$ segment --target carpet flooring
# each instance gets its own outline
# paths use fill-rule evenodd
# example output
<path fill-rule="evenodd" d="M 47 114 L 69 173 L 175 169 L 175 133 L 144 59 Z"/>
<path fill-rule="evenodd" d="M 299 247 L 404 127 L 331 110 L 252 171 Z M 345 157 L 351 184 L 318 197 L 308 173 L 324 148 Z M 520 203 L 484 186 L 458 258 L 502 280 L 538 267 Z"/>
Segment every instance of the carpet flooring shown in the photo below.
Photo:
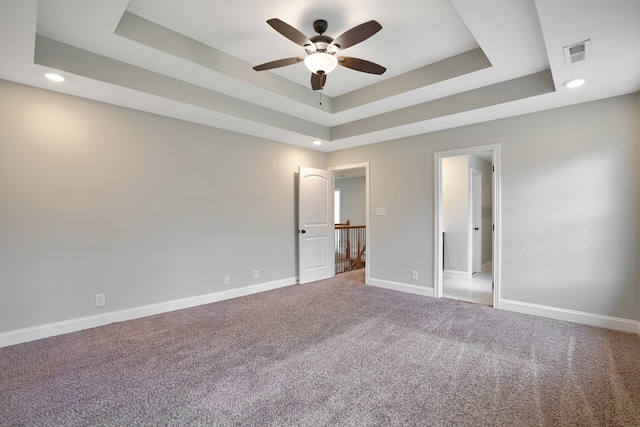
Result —
<path fill-rule="evenodd" d="M 460 301 L 422 297 L 363 285 L 342 275 L 330 280 L 289 287 L 250 296 L 91 329 L 0 349 L 0 426 L 487 426 L 640 426 L 640 336 L 503 311 Z"/>

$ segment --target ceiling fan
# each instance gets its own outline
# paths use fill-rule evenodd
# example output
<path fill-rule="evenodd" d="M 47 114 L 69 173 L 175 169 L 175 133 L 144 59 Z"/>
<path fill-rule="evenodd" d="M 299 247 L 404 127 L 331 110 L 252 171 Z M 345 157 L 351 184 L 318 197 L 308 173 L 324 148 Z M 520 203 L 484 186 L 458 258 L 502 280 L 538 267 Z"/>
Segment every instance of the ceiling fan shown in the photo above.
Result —
<path fill-rule="evenodd" d="M 334 39 L 323 34 L 327 28 L 327 20 L 315 20 L 313 26 L 318 35 L 308 37 L 293 27 L 279 19 L 275 18 L 267 21 L 268 24 L 285 37 L 304 48 L 307 53 L 306 57 L 299 56 L 272 61 L 253 67 L 256 72 L 290 65 L 303 62 L 311 72 L 311 86 L 313 90 L 321 90 L 326 83 L 327 75 L 338 65 L 362 72 L 380 75 L 386 71 L 385 67 L 369 61 L 357 58 L 341 56 L 335 56 L 338 52 L 364 41 L 379 31 L 382 27 L 377 21 L 373 20 L 364 23 L 350 29 Z"/>

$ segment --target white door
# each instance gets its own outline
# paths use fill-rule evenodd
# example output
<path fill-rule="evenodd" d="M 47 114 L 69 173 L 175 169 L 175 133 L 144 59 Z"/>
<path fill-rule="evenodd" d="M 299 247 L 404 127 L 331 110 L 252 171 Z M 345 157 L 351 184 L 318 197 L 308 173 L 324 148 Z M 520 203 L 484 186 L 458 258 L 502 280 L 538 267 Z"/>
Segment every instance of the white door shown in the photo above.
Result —
<path fill-rule="evenodd" d="M 471 169 L 472 186 L 471 184 L 472 209 L 472 273 L 481 272 L 482 261 L 481 259 L 482 237 L 482 232 L 481 228 L 482 222 L 482 175 L 478 170 Z"/>
<path fill-rule="evenodd" d="M 333 206 L 333 187 L 332 172 L 324 170 L 300 167 L 299 174 L 298 201 L 299 199 L 298 220 L 299 261 L 299 283 L 302 284 L 333 277 L 335 273 L 334 264 L 334 235 Z"/>

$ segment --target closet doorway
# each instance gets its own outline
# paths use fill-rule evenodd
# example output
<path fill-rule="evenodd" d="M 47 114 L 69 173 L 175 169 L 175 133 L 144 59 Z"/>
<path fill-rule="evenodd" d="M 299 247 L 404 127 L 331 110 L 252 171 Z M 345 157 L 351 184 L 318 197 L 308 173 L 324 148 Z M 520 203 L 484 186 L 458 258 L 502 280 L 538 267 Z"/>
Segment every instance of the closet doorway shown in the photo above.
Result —
<path fill-rule="evenodd" d="M 434 296 L 458 299 L 499 307 L 500 298 L 499 277 L 500 253 L 499 200 L 500 190 L 499 145 L 490 145 L 435 153 L 435 179 L 434 222 L 435 237 L 434 276 Z"/>

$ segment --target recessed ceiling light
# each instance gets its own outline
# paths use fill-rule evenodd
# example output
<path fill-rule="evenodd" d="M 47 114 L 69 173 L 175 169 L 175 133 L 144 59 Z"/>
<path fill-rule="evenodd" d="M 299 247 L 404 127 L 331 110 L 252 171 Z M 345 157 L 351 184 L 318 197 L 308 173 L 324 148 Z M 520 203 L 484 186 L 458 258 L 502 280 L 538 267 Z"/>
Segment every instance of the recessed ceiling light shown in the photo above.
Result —
<path fill-rule="evenodd" d="M 317 146 L 318 146 L 322 144 L 322 141 L 318 140 L 316 140 L 312 143 Z"/>
<path fill-rule="evenodd" d="M 62 75 L 55 73 L 46 73 L 45 76 L 48 79 L 55 82 L 60 82 L 65 81 L 65 79 Z"/>
<path fill-rule="evenodd" d="M 563 85 L 568 88 L 576 88 L 582 86 L 586 81 L 585 79 L 581 78 L 576 78 L 564 82 Z"/>

